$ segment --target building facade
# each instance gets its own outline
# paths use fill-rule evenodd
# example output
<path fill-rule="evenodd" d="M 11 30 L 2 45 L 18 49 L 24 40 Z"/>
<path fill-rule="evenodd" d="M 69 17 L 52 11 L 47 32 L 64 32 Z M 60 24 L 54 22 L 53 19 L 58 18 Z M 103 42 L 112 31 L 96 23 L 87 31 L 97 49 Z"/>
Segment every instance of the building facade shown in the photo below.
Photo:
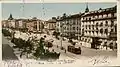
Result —
<path fill-rule="evenodd" d="M 60 32 L 63 36 L 70 38 L 80 39 L 81 35 L 81 18 L 82 14 L 80 13 L 81 14 L 76 14 L 68 16 L 66 14 L 62 14 L 64 15 L 58 19 L 56 25 L 57 26 L 56 31 Z"/>
<path fill-rule="evenodd" d="M 2 28 L 8 28 L 9 27 L 8 20 L 2 20 Z"/>
<path fill-rule="evenodd" d="M 81 25 L 81 30 L 83 38 L 82 36 L 81 40 L 90 44 L 90 47 L 94 48 L 98 47 L 96 45 L 100 45 L 104 46 L 104 45 L 108 46 L 112 45 L 116 45 L 116 43 L 115 43 L 117 40 L 117 17 L 116 6 L 114 7 L 103 9 L 100 8 L 99 10 L 84 12 L 86 13 L 82 16 L 81 21 L 82 22 Z M 96 43 L 97 41 L 97 44 Z"/>
<path fill-rule="evenodd" d="M 27 26 L 28 31 L 33 32 L 41 32 L 44 27 L 44 26 L 43 22 L 45 22 L 36 18 L 32 18 L 31 20 L 30 18 L 26 24 L 26 28 Z"/>
<path fill-rule="evenodd" d="M 56 28 L 56 18 L 54 17 L 53 16 L 51 20 L 50 18 L 47 22 L 46 20 L 46 28 L 50 31 L 51 30 L 55 30 Z"/>

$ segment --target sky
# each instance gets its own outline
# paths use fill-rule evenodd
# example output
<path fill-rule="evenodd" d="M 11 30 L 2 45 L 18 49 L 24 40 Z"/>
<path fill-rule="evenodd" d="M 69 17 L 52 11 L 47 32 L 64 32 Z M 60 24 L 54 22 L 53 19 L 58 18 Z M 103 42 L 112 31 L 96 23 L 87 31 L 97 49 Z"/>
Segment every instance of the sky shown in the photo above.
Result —
<path fill-rule="evenodd" d="M 76 14 L 81 12 L 81 13 L 85 11 L 86 5 L 86 3 L 43 3 L 45 4 L 39 3 L 2 3 L 2 17 L 3 19 L 7 19 L 9 17 L 10 13 L 13 15 L 13 18 L 28 18 L 37 17 L 38 19 L 47 20 L 52 18 L 53 17 L 62 16 L 64 12 L 65 13 L 68 15 L 71 15 Z M 97 10 L 100 8 L 103 8 L 101 9 L 112 7 L 116 5 L 116 3 L 112 2 L 114 3 L 88 3 L 88 6 L 90 11 Z M 23 7 L 24 4 L 24 9 Z M 43 8 L 44 6 L 44 10 Z"/>

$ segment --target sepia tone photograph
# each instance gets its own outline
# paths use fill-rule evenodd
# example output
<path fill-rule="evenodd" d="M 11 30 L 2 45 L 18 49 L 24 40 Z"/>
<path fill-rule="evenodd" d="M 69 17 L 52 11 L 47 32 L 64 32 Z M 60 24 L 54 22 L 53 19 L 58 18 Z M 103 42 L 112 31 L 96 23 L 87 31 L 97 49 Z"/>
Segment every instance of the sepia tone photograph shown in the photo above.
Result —
<path fill-rule="evenodd" d="M 71 59 L 80 60 L 82 56 L 83 57 L 91 57 L 100 55 L 101 56 L 107 56 L 117 58 L 117 3 L 115 2 L 111 3 L 2 3 L 2 60 L 19 60 L 23 59 L 46 60 L 50 60 Z"/>

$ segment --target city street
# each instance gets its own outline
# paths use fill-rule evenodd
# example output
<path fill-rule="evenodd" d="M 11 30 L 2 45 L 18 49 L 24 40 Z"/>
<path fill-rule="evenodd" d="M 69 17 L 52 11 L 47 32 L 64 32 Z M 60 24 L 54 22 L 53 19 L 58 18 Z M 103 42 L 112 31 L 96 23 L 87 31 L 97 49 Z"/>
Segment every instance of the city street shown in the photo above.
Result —
<path fill-rule="evenodd" d="M 94 66 L 101 66 L 105 65 L 109 66 L 118 64 L 114 61 L 117 61 L 118 56 L 118 47 L 119 43 L 117 36 L 117 25 L 117 6 L 119 6 L 115 3 L 78 3 L 74 4 L 74 3 L 45 3 L 43 2 L 42 4 L 36 3 L 15 4 L 11 3 L 3 3 L 1 8 L 3 13 L 1 21 L 2 31 L 2 60 L 10 64 L 12 66 L 11 62 L 9 63 L 9 61 L 13 61 L 15 66 L 16 64 L 18 67 L 20 63 L 21 66 L 26 67 L 25 65 L 32 67 L 34 64 L 37 65 L 46 64 L 50 65 L 55 63 L 56 64 L 63 64 L 71 66 L 73 65 L 82 66 Z M 5 62 L 5 66 L 8 66 L 7 65 Z M 18 63 L 14 62 L 16 60 Z"/>
<path fill-rule="evenodd" d="M 61 43 L 61 41 L 56 39 L 54 36 L 45 34 L 41 34 L 42 35 L 39 34 L 35 35 L 37 34 L 33 34 L 29 36 L 35 36 L 36 36 L 38 40 L 39 39 L 41 38 L 39 37 L 44 37 L 44 35 L 46 35 L 45 41 L 46 40 L 50 40 L 50 39 L 54 40 L 53 44 L 54 46 L 50 49 L 54 49 L 56 51 L 61 53 L 60 58 L 61 59 L 65 59 L 63 58 L 68 59 L 66 58 L 71 59 L 78 59 L 82 57 L 83 56 L 84 58 L 84 56 L 88 57 L 89 56 L 90 57 L 99 55 L 104 56 L 116 57 L 117 56 L 117 52 L 115 49 L 115 51 L 101 50 L 97 49 L 99 50 L 89 48 L 79 45 L 79 44 L 78 42 L 77 46 L 81 47 L 82 53 L 81 51 L 81 55 L 78 55 L 68 52 L 65 53 L 65 51 L 60 49 Z M 68 47 L 66 46 L 71 45 L 68 41 L 67 38 L 65 41 L 62 41 L 62 45 L 66 50 L 67 48 Z M 18 37 L 23 37 L 23 39 L 27 39 L 25 38 L 29 35 L 24 34 L 26 33 L 21 33 L 21 36 Z M 18 34 L 20 33 L 16 34 L 16 36 L 20 35 Z M 57 49 L 57 44 L 59 46 Z"/>
<path fill-rule="evenodd" d="M 36 36 L 38 40 L 39 39 L 41 38 L 39 37 L 44 37 L 44 35 L 46 35 L 45 41 L 46 40 L 50 40 L 50 39 L 54 40 L 53 43 L 53 47 L 49 49 L 51 50 L 54 49 L 56 53 L 57 52 L 60 52 L 60 58 L 58 59 L 81 59 L 83 57 L 88 57 L 99 56 L 97 55 L 103 56 L 116 57 L 117 55 L 117 51 L 115 50 L 116 51 L 101 50 L 97 49 L 99 50 L 89 48 L 87 47 L 81 46 L 78 42 L 77 46 L 81 47 L 82 53 L 81 51 L 81 55 L 77 55 L 70 52 L 66 51 L 66 52 L 65 54 L 65 50 L 62 50 L 60 49 L 61 45 L 61 40 L 57 40 L 54 36 L 45 34 L 34 34 L 32 32 L 32 34 L 28 36 L 26 33 L 23 33 L 19 34 L 21 33 L 17 31 L 15 35 L 15 37 L 19 38 L 19 37 L 25 40 L 26 40 L 30 37 Z M 20 51 L 17 50 L 19 49 L 14 49 L 11 47 L 15 44 L 12 43 L 3 36 L 2 35 L 3 48 L 2 52 L 3 56 L 3 60 L 6 59 L 18 59 L 19 58 L 20 60 L 19 54 L 20 56 Z M 67 50 L 67 46 L 72 44 L 70 43 L 69 43 L 67 39 L 64 41 L 62 41 L 62 46 Z M 22 59 L 24 58 L 25 59 L 24 55 Z"/>

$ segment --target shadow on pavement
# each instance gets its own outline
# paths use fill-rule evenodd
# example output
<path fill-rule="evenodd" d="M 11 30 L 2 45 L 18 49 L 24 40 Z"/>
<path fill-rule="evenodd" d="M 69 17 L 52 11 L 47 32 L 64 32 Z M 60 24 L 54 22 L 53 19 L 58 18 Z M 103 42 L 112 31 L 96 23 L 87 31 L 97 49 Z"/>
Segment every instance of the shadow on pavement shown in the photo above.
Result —
<path fill-rule="evenodd" d="M 14 50 L 7 44 L 2 44 L 2 60 L 18 60 L 17 56 L 14 54 Z"/>

